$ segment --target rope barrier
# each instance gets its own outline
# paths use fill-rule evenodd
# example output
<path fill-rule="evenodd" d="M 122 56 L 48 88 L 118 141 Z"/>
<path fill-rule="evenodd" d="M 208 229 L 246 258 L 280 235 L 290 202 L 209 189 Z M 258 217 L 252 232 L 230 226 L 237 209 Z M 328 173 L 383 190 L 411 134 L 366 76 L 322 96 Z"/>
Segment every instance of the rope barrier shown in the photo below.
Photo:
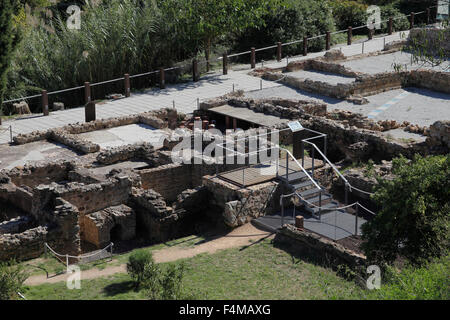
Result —
<path fill-rule="evenodd" d="M 78 261 L 89 258 L 94 256 L 99 255 L 105 251 L 105 252 L 110 248 L 112 248 L 114 244 L 112 243 L 111 243 L 104 248 L 98 251 L 91 254 L 84 254 L 77 256 L 70 255 L 66 254 L 60 254 L 55 251 L 46 243 L 45 242 L 45 247 L 50 250 L 50 252 L 56 256 L 58 258 L 64 258 L 68 259 L 69 258 L 73 259 L 77 259 Z M 67 263 L 58 259 L 62 262 L 66 264 Z M 111 254 L 112 256 L 112 251 Z"/>

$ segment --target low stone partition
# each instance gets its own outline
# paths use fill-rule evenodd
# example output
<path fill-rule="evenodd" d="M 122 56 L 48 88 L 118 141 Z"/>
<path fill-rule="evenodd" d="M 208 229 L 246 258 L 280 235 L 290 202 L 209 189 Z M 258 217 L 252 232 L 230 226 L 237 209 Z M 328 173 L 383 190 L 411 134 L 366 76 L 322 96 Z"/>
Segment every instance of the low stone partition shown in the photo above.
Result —
<path fill-rule="evenodd" d="M 32 219 L 31 219 L 27 216 L 20 216 L 7 221 L 5 221 L 0 223 L 0 235 L 5 234 L 13 234 L 20 233 L 30 228 L 32 224 Z"/>
<path fill-rule="evenodd" d="M 71 148 L 74 150 L 81 152 L 85 154 L 98 152 L 100 149 L 99 145 L 87 140 L 79 138 L 79 137 L 73 134 L 68 133 L 62 130 L 50 130 L 48 139 L 58 142 Z"/>
<path fill-rule="evenodd" d="M 147 112 L 133 115 L 97 120 L 89 122 L 72 124 L 59 128 L 40 131 L 36 131 L 26 134 L 19 134 L 13 138 L 15 144 L 19 145 L 47 139 L 57 141 L 83 153 L 91 153 L 99 151 L 100 147 L 96 144 L 82 139 L 76 136 L 78 134 L 133 124 L 142 123 L 158 129 L 173 128 L 177 126 L 178 117 L 183 117 L 183 114 L 178 114 L 175 109 L 159 109 L 161 110 Z"/>
<path fill-rule="evenodd" d="M 389 90 L 393 90 L 405 87 L 414 87 L 423 88 L 446 93 L 450 93 L 450 74 L 447 72 L 421 69 L 417 70 L 379 73 L 374 75 L 365 74 L 360 72 L 356 72 L 339 64 L 325 61 L 321 58 L 291 62 L 281 73 L 276 70 L 267 69 L 256 70 L 251 72 L 252 75 L 261 77 L 266 80 L 273 81 L 279 81 L 291 87 L 340 99 L 345 99 L 354 100 L 354 96 L 368 96 L 378 94 Z M 355 81 L 350 83 L 344 83 L 332 84 L 320 81 L 299 78 L 285 73 L 287 73 L 299 70 L 315 70 L 328 72 L 345 76 L 355 77 Z"/>
<path fill-rule="evenodd" d="M 330 260 L 329 263 L 336 265 L 345 264 L 353 268 L 356 268 L 365 264 L 366 260 L 365 256 L 349 249 L 340 244 L 305 229 L 301 229 L 291 225 L 284 225 L 276 236 L 274 242 L 283 243 L 287 242 L 292 244 L 296 247 L 300 246 L 304 246 L 311 250 L 315 251 L 320 256 L 326 257 Z"/>
<path fill-rule="evenodd" d="M 140 143 L 136 144 L 123 146 L 112 148 L 102 151 L 98 154 L 96 159 L 98 163 L 104 165 L 108 165 L 130 160 L 135 159 L 148 159 L 153 157 L 155 152 L 154 148 L 151 144 L 147 143 Z"/>
<path fill-rule="evenodd" d="M 2 170 L 2 173 L 10 178 L 13 183 L 18 186 L 23 186 L 34 187 L 40 184 L 48 184 L 52 182 L 58 182 L 67 180 L 68 172 L 75 168 L 74 162 L 70 161 L 55 161 L 53 162 L 41 163 L 16 167 L 10 170 Z"/>

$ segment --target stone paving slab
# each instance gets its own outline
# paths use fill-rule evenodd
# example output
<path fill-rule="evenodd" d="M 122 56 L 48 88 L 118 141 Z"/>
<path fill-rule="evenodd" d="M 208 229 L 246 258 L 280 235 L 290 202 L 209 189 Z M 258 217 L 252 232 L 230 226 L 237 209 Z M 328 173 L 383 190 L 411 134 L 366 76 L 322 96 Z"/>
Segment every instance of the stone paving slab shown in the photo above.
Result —
<path fill-rule="evenodd" d="M 370 103 L 363 105 L 356 105 L 350 102 L 333 98 L 288 87 L 279 84 L 278 86 L 250 93 L 246 93 L 246 97 L 257 99 L 270 98 L 281 98 L 294 99 L 311 100 L 328 104 L 328 112 L 336 109 L 349 111 L 367 116 L 374 111 L 401 94 L 406 91 L 409 93 L 381 112 L 377 112 L 373 120 L 395 120 L 399 122 L 405 121 L 422 126 L 428 126 L 439 120 L 450 119 L 450 94 L 442 93 L 420 88 L 407 88 L 387 91 L 382 93 L 366 97 Z"/>
<path fill-rule="evenodd" d="M 143 142 L 149 142 L 157 148 L 162 147 L 164 139 L 167 135 L 165 131 L 156 129 L 150 126 L 143 124 L 132 124 L 113 128 L 84 133 L 77 135 L 83 139 L 98 144 L 103 149 L 116 147 Z"/>
<path fill-rule="evenodd" d="M 298 70 L 300 71 L 290 72 L 285 74 L 296 78 L 307 79 L 314 81 L 319 81 L 327 83 L 332 85 L 336 85 L 340 83 L 350 83 L 355 82 L 356 78 L 352 77 L 348 77 L 337 74 L 330 73 L 328 72 L 308 70 Z"/>
<path fill-rule="evenodd" d="M 438 71 L 444 71 L 449 65 L 450 67 L 450 62 L 445 62 L 440 66 L 433 67 L 429 65 L 416 63 L 412 63 L 412 54 L 406 52 L 398 51 L 393 53 L 363 58 L 344 62 L 340 63 L 342 65 L 351 69 L 355 71 L 362 72 L 370 74 L 375 74 L 385 72 L 391 72 L 395 71 L 394 64 L 398 64 L 404 66 L 406 65 L 406 70 L 426 69 Z"/>

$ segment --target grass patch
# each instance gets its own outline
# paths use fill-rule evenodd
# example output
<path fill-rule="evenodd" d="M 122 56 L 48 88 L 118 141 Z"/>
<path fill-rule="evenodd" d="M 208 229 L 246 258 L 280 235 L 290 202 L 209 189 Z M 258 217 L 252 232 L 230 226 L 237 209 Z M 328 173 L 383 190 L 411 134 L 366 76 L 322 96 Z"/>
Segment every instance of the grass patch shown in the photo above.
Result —
<path fill-rule="evenodd" d="M 49 253 L 47 256 L 43 255 L 39 258 L 19 263 L 26 267 L 26 269 L 30 276 L 42 275 L 46 274 L 45 270 L 51 275 L 59 274 L 64 272 L 66 268 L 64 264 L 60 262 Z M 143 249 L 144 250 L 153 251 L 171 247 L 188 248 L 194 247 L 197 243 L 205 241 L 205 237 L 194 235 L 168 241 L 164 243 L 152 245 Z M 128 261 L 129 256 L 130 256 L 134 250 L 123 254 L 113 255 L 112 262 L 109 258 L 80 265 L 81 270 L 84 271 L 96 268 L 102 270 L 110 266 L 116 266 L 124 264 Z"/>
<path fill-rule="evenodd" d="M 246 247 L 223 250 L 211 255 L 202 254 L 192 258 L 180 260 L 174 263 L 185 262 L 186 268 L 184 282 L 184 291 L 202 299 L 359 299 L 365 292 L 354 283 L 347 281 L 340 277 L 332 270 L 295 258 L 284 250 L 274 247 L 269 239 Z M 131 279 L 127 274 L 118 274 L 113 276 L 81 281 L 82 290 L 68 290 L 64 282 L 55 284 L 47 284 L 26 287 L 25 294 L 28 299 L 144 299 L 144 293 L 140 291 L 134 291 Z M 164 263 L 160 267 L 165 268 L 168 264 Z"/>

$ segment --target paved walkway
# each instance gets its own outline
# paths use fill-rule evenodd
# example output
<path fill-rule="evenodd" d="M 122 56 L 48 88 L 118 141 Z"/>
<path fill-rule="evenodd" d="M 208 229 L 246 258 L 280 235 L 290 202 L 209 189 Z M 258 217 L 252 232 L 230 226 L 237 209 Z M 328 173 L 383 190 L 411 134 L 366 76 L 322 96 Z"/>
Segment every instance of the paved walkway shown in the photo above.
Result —
<path fill-rule="evenodd" d="M 227 76 L 218 73 L 205 76 L 198 82 L 192 82 L 184 84 L 172 85 L 163 90 L 152 90 L 142 93 L 135 93 L 130 97 L 97 105 L 97 119 L 103 119 L 155 110 L 166 107 L 173 107 L 174 101 L 176 110 L 185 113 L 192 113 L 197 107 L 197 99 L 202 100 L 214 98 L 231 92 L 234 84 L 235 90 L 251 91 L 260 89 L 261 85 L 265 89 L 282 85 L 276 82 L 263 80 L 247 75 L 249 69 L 237 71 L 230 70 Z M 84 121 L 84 107 L 80 107 L 67 110 L 51 112 L 49 116 L 36 116 L 8 121 L 4 122 L 0 129 L 0 143 L 10 142 L 9 131 L 2 132 L 2 130 L 12 126 L 14 136 L 21 133 L 29 133 L 33 131 L 53 128 Z M 373 40 L 364 42 L 364 53 L 383 50 L 384 42 L 383 38 L 374 38 Z M 342 52 L 347 56 L 361 54 L 363 46 L 361 42 L 348 46 L 341 46 Z M 301 56 L 289 58 L 289 62 L 323 56 L 325 52 L 312 53 L 305 57 Z M 263 64 L 268 67 L 280 67 L 286 65 L 287 59 L 283 59 L 281 62 L 271 61 Z M 386 44 L 401 39 L 400 32 L 386 37 Z"/>

